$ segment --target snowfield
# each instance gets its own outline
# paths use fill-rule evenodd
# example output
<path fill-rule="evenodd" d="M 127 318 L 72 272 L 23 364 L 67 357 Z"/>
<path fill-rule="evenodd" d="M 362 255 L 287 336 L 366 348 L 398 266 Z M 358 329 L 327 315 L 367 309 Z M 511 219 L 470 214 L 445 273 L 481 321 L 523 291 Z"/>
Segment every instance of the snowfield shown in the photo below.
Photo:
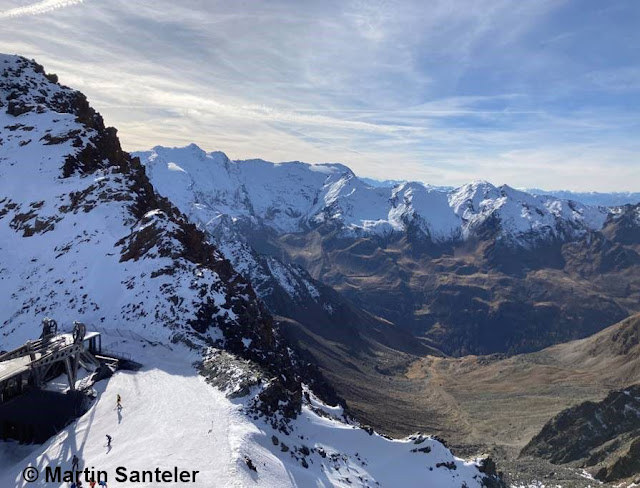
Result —
<path fill-rule="evenodd" d="M 145 366 L 138 372 L 119 371 L 112 378 L 96 383 L 97 400 L 86 414 L 42 446 L 17 446 L 13 443 L 0 443 L 9 452 L 18 451 L 23 458 L 0 464 L 0 487 L 57 486 L 68 488 L 69 483 L 26 483 L 22 478 L 22 470 L 28 466 L 70 469 L 73 454 L 80 458 L 80 469 L 107 471 L 110 488 L 115 486 L 274 487 L 364 487 L 384 486 L 460 488 L 466 481 L 468 488 L 481 486 L 480 475 L 475 464 L 456 459 L 442 444 L 429 438 L 390 440 L 339 419 L 342 413 L 340 407 L 327 407 L 311 394 L 298 419 L 292 422 L 292 434 L 286 435 L 260 420 L 256 421 L 242 411 L 247 399 L 232 401 L 198 375 L 191 363 L 199 357 L 185 348 L 176 348 L 172 353 L 161 347 L 143 347 L 130 342 L 116 346 L 133 354 Z M 127 471 L 170 470 L 199 471 L 193 483 L 116 483 L 117 467 L 124 467 Z M 116 410 L 116 394 L 122 395 L 123 412 Z M 250 458 L 257 471 L 250 470 L 244 457 Z M 113 437 L 111 448 L 107 447 L 106 434 Z M 412 451 L 429 447 L 430 452 Z M 454 463 L 447 467 L 437 463 Z"/>

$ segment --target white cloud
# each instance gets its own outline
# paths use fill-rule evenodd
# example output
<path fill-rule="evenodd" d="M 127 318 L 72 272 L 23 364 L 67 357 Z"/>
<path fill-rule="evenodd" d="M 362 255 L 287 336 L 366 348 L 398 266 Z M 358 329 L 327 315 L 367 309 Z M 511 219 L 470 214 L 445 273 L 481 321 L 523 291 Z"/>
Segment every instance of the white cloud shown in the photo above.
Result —
<path fill-rule="evenodd" d="M 220 149 L 237 158 L 260 157 L 273 160 L 341 161 L 363 176 L 422 180 L 437 184 L 459 184 L 478 177 L 516 186 L 564 187 L 578 189 L 635 189 L 640 150 L 635 142 L 639 127 L 632 103 L 589 104 L 591 94 L 582 97 L 586 79 L 591 88 L 606 90 L 613 80 L 626 90 L 614 89 L 609 93 L 625 95 L 635 87 L 636 71 L 615 66 L 597 67 L 587 65 L 591 57 L 565 56 L 566 43 L 585 42 L 579 31 L 562 23 L 562 33 L 544 26 L 565 1 L 545 1 L 469 0 L 451 1 L 335 0 L 301 2 L 285 0 L 244 4 L 219 0 L 192 0 L 188 2 L 111 0 L 91 2 L 91 9 L 70 9 L 63 15 L 5 17 L 0 39 L 3 49 L 35 58 L 64 82 L 83 91 L 109 124 L 117 126 L 124 147 L 133 151 L 159 144 L 176 145 L 194 142 L 208 149 Z M 65 5 L 79 2 L 50 1 L 33 5 Z"/>
<path fill-rule="evenodd" d="M 2 11 L 0 11 L 0 18 L 7 18 L 43 14 L 54 10 L 82 3 L 85 0 L 44 0 L 25 6 L 17 7 Z"/>

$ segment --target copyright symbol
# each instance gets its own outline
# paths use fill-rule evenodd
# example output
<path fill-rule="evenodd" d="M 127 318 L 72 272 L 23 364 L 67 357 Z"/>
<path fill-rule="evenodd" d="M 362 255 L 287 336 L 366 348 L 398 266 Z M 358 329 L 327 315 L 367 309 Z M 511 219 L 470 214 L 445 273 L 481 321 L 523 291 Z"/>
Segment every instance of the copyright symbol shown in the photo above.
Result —
<path fill-rule="evenodd" d="M 38 479 L 39 475 L 37 468 L 33 467 L 28 467 L 23 470 L 23 471 L 22 475 L 24 480 L 29 483 L 36 481 Z"/>

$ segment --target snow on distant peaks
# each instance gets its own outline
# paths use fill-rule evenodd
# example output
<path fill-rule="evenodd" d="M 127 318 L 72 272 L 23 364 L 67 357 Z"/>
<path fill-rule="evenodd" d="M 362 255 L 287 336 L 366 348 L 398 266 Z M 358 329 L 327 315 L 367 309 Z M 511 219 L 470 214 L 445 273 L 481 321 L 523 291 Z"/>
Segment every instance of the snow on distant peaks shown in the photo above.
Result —
<path fill-rule="evenodd" d="M 418 230 L 434 242 L 443 242 L 468 238 L 490 223 L 499 222 L 499 232 L 510 242 L 522 243 L 555 237 L 574 237 L 590 230 L 600 230 L 610 210 L 545 195 L 536 195 L 504 185 L 497 187 L 486 181 L 475 181 L 454 189 L 433 187 L 420 182 L 391 181 L 387 184 L 373 184 L 371 180 L 358 178 L 349 168 L 341 164 L 273 163 L 258 159 L 231 161 L 222 152 L 208 153 L 193 144 L 182 148 L 168 148 L 157 146 L 148 152 L 136 153 L 146 165 L 154 185 L 187 213 L 206 213 L 206 222 L 212 227 L 229 220 L 244 225 L 270 229 L 280 234 L 302 232 L 320 225 L 329 225 L 338 229 L 345 236 L 386 235 L 411 229 Z"/>
<path fill-rule="evenodd" d="M 576 192 L 565 190 L 548 191 L 539 189 L 525 189 L 523 190 L 536 195 L 547 195 L 557 198 L 576 201 L 586 205 L 604 206 L 607 207 L 620 206 L 628 204 L 635 204 L 640 203 L 640 192 Z"/>

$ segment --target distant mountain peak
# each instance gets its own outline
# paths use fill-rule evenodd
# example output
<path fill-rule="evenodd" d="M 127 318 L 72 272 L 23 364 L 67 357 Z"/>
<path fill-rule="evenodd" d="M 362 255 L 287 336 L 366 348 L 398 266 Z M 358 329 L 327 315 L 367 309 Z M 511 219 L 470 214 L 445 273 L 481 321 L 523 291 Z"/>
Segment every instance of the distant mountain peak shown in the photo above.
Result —
<path fill-rule="evenodd" d="M 273 163 L 258 159 L 230 161 L 225 156 L 223 161 L 199 150 L 192 154 L 190 145 L 185 149 L 156 147 L 151 153 L 138 153 L 156 176 L 163 170 L 159 161 L 171 162 L 188 173 L 191 184 L 199 188 L 197 195 L 208 200 L 207 204 L 215 216 L 210 222 L 223 222 L 222 216 L 229 215 L 238 221 L 271 229 L 280 234 L 305 231 L 308 227 L 331 225 L 345 235 L 368 235 L 383 236 L 417 227 L 431 240 L 439 243 L 472 237 L 489 224 L 510 243 L 527 247 L 540 240 L 577 237 L 587 231 L 601 229 L 608 214 L 607 210 L 544 196 L 538 196 L 504 185 L 497 187 L 485 180 L 477 180 L 452 190 L 431 187 L 415 181 L 396 182 L 393 186 L 374 186 L 358 177 L 346 166 L 333 163 L 313 165 L 299 162 Z M 200 162 L 207 158 L 212 163 L 205 172 Z M 161 178 L 170 185 L 171 176 L 167 174 Z"/>

